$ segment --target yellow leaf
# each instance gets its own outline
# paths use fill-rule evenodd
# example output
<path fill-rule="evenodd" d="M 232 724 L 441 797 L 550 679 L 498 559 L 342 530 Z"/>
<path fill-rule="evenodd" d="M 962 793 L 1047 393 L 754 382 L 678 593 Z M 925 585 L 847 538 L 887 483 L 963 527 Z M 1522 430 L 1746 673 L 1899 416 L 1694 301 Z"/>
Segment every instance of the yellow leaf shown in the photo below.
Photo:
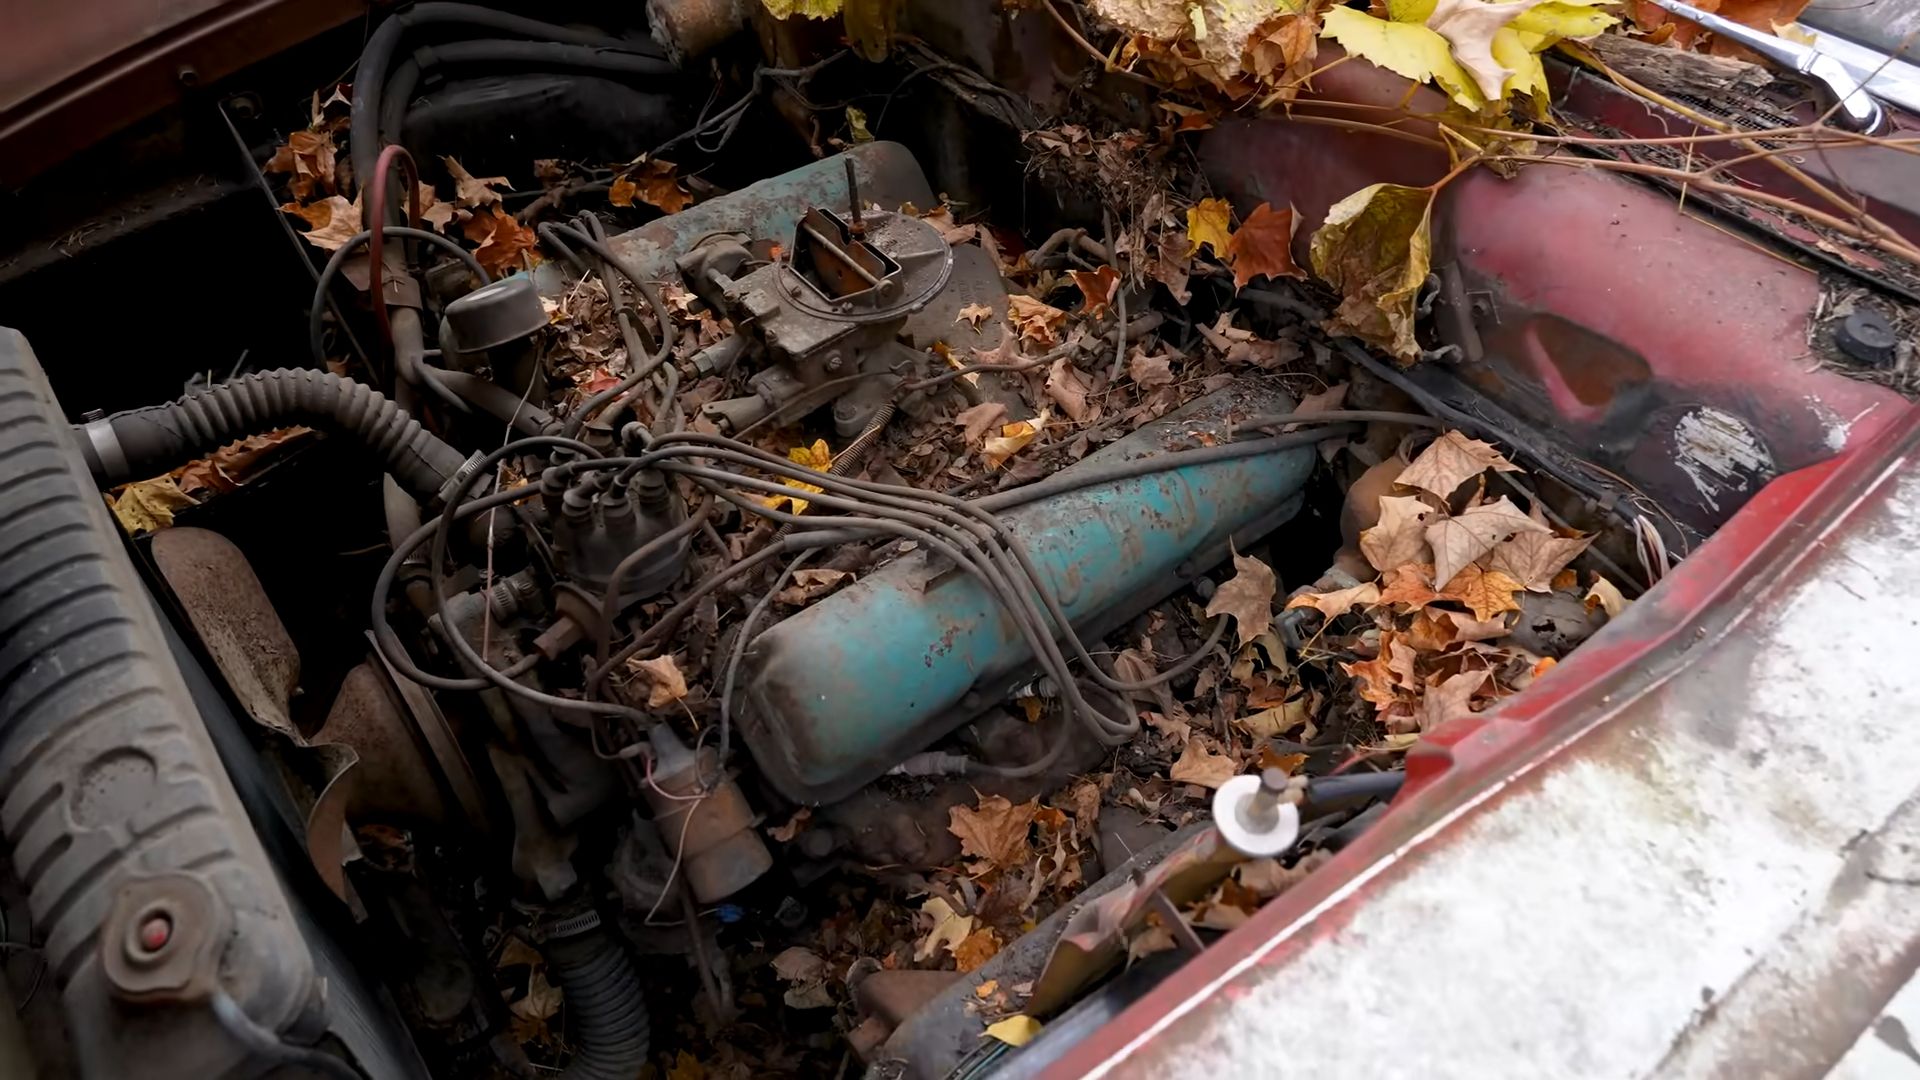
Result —
<path fill-rule="evenodd" d="M 999 468 L 1013 455 L 1033 441 L 1045 427 L 1048 417 L 1048 410 L 1043 409 L 1038 417 L 1003 425 L 999 435 L 986 438 L 982 446 L 982 459 L 989 468 Z"/>
<path fill-rule="evenodd" d="M 761 0 L 769 13 L 776 19 L 782 19 L 798 16 L 815 19 L 826 19 L 840 13 L 843 0 Z"/>
<path fill-rule="evenodd" d="M 1514 30 L 1551 39 L 1579 39 L 1595 36 L 1618 23 L 1619 18 L 1597 7 L 1601 0 L 1583 3 L 1572 0 L 1550 0 L 1536 6 L 1514 18 L 1507 26 Z M 1537 51 L 1551 44 L 1550 40 L 1541 45 Z"/>
<path fill-rule="evenodd" d="M 1187 230 L 1190 246 L 1186 256 L 1191 257 L 1199 252 L 1202 246 L 1209 246 L 1217 257 L 1225 259 L 1230 240 L 1230 205 L 1224 199 L 1206 198 L 1187 211 Z"/>
<path fill-rule="evenodd" d="M 868 127 L 868 118 L 864 111 L 856 107 L 848 106 L 845 113 L 851 139 L 856 144 L 874 141 L 874 137 Z"/>
<path fill-rule="evenodd" d="M 915 960 L 923 962 L 934 958 L 942 947 L 951 954 L 973 932 L 974 918 L 959 913 L 943 898 L 936 896 L 927 900 L 919 910 L 933 921 L 928 934 L 918 942 L 915 949 Z"/>
<path fill-rule="evenodd" d="M 842 0 L 844 20 L 847 37 L 855 52 L 869 62 L 880 62 L 886 58 L 894 35 L 904 0 Z"/>
<path fill-rule="evenodd" d="M 1629 602 L 1619 590 L 1608 580 L 1595 574 L 1591 588 L 1584 598 L 1584 607 L 1590 612 L 1597 608 L 1601 609 L 1610 617 L 1616 617 L 1623 613 Z"/>
<path fill-rule="evenodd" d="M 169 475 L 127 484 L 117 494 L 108 496 L 109 505 L 120 525 L 131 535 L 161 530 L 172 526 L 174 511 L 197 505 L 197 501 L 181 490 Z"/>
<path fill-rule="evenodd" d="M 808 469 L 824 472 L 831 466 L 833 456 L 825 440 L 820 438 L 810 446 L 794 447 L 787 452 L 789 460 Z M 784 503 L 790 505 L 792 514 L 804 514 L 809 501 L 792 495 L 780 494 L 760 497 L 761 503 L 771 509 L 779 510 Z M 807 493 L 819 493 L 823 491 L 823 487 L 792 478 L 786 478 L 782 481 L 785 486 Z"/>
<path fill-rule="evenodd" d="M 1037 1035 L 1042 1029 L 1042 1024 L 1031 1017 L 1017 1014 L 1006 1018 L 991 1025 L 986 1029 L 986 1035 L 1014 1047 L 1023 1046 Z"/>
<path fill-rule="evenodd" d="M 1316 275 L 1336 288 L 1344 298 L 1327 328 L 1329 332 L 1351 334 L 1390 352 L 1406 364 L 1414 363 L 1421 353 L 1414 334 L 1417 296 L 1430 271 L 1430 212 L 1433 192 L 1428 188 L 1376 183 L 1342 199 L 1330 209 L 1324 223 L 1310 238 L 1311 259 Z M 1335 8 L 1328 11 L 1329 16 L 1351 9 Z"/>
<path fill-rule="evenodd" d="M 1486 104 L 1471 78 L 1454 59 L 1446 38 L 1428 27 L 1409 22 L 1383 20 L 1354 9 L 1334 6 L 1324 14 L 1321 37 L 1334 40 L 1350 53 L 1417 82 L 1436 82 L 1459 106 L 1477 112 Z"/>
<path fill-rule="evenodd" d="M 1489 3 L 1484 0 L 1437 0 L 1426 25 L 1448 41 L 1452 55 L 1459 67 L 1469 74 L 1483 97 L 1491 102 L 1501 99 L 1508 78 L 1513 72 L 1494 55 L 1494 39 L 1507 24 L 1542 0 L 1513 0 L 1507 3 Z"/>

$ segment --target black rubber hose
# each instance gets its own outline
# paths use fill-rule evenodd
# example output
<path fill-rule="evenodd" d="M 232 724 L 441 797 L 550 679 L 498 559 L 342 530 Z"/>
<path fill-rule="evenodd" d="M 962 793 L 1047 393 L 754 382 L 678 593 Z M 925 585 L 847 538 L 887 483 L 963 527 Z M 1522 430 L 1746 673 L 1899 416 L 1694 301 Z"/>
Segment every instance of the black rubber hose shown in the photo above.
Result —
<path fill-rule="evenodd" d="M 316 369 L 280 369 L 246 375 L 172 403 L 121 412 L 93 424 L 75 426 L 73 431 L 96 481 L 103 487 L 158 474 L 196 456 L 252 434 L 297 424 L 356 439 L 363 443 L 408 490 L 425 499 L 433 499 L 464 464 L 467 456 L 427 431 L 389 399 L 367 385 Z"/>
<path fill-rule="evenodd" d="M 350 154 L 356 186 L 362 186 L 373 170 L 380 150 L 379 124 L 384 90 L 398 47 L 409 28 L 438 24 L 467 25 L 526 38 L 659 56 L 659 47 L 651 42 L 630 42 L 587 31 L 581 31 L 469 4 L 439 2 L 421 4 L 388 17 L 369 37 L 356 69 L 350 115 Z"/>
<path fill-rule="evenodd" d="M 571 1064 L 560 1074 L 562 1080 L 632 1080 L 647 1062 L 650 1048 L 650 1025 L 639 973 L 622 945 L 601 927 L 545 943 L 545 957 L 566 1002 L 575 1050 Z"/>

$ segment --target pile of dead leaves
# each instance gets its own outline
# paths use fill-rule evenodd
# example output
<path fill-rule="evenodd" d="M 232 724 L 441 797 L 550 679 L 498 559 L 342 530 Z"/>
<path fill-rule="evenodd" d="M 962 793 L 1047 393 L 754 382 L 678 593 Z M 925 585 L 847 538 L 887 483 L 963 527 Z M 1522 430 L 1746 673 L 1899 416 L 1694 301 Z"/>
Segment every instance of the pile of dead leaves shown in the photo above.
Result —
<path fill-rule="evenodd" d="M 1317 610 L 1326 620 L 1310 651 L 1340 666 L 1389 734 L 1403 745 L 1418 734 L 1521 690 L 1555 664 L 1557 657 L 1529 649 L 1515 637 L 1526 612 L 1558 603 L 1563 611 L 1616 615 L 1627 602 L 1612 583 L 1594 574 L 1584 594 L 1570 565 L 1590 544 L 1591 538 L 1550 524 L 1537 507 L 1530 513 L 1487 490 L 1488 476 L 1521 471 L 1490 445 L 1450 430 L 1435 440 L 1392 479 L 1394 493 L 1379 496 L 1377 521 L 1359 534 L 1360 554 L 1378 579 L 1293 596 L 1286 607 Z"/>
<path fill-rule="evenodd" d="M 135 536 L 171 527 L 177 512 L 196 505 L 212 496 L 233 491 L 253 480 L 292 449 L 315 435 L 314 430 L 297 425 L 250 436 L 186 463 L 163 475 L 122 485 L 103 494 L 118 523 L 130 535 Z"/>

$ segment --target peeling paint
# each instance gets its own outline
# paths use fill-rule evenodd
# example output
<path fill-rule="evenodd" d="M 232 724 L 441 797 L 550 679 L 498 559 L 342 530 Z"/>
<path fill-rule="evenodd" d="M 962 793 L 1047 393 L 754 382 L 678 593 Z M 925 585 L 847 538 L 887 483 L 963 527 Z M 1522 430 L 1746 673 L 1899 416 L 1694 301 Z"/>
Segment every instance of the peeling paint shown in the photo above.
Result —
<path fill-rule="evenodd" d="M 1777 474 L 1772 455 L 1753 428 L 1737 416 L 1711 407 L 1701 407 L 1679 418 L 1674 428 L 1675 463 L 1689 477 L 1706 507 L 1719 511 L 1723 495 L 1748 493 Z M 1845 430 L 1840 434 L 1844 446 Z"/>

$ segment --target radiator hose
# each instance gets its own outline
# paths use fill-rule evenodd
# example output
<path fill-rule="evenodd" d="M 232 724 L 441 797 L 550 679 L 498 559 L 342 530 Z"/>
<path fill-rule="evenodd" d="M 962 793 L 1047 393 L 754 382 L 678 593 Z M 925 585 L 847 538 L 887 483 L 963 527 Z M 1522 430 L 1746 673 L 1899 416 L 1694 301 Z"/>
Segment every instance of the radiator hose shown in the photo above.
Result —
<path fill-rule="evenodd" d="M 632 1080 L 647 1062 L 650 1048 L 650 1025 L 639 976 L 623 945 L 594 919 L 590 928 L 547 940 L 542 951 L 563 995 L 575 1043 L 575 1056 L 559 1080 Z"/>
<path fill-rule="evenodd" d="M 409 491 L 426 500 L 434 498 L 465 464 L 466 456 L 426 430 L 395 403 L 367 385 L 317 369 L 280 369 L 243 376 L 169 404 L 132 409 L 74 427 L 74 432 L 94 478 L 103 487 L 156 475 L 196 456 L 252 434 L 298 424 L 361 441 Z"/>

